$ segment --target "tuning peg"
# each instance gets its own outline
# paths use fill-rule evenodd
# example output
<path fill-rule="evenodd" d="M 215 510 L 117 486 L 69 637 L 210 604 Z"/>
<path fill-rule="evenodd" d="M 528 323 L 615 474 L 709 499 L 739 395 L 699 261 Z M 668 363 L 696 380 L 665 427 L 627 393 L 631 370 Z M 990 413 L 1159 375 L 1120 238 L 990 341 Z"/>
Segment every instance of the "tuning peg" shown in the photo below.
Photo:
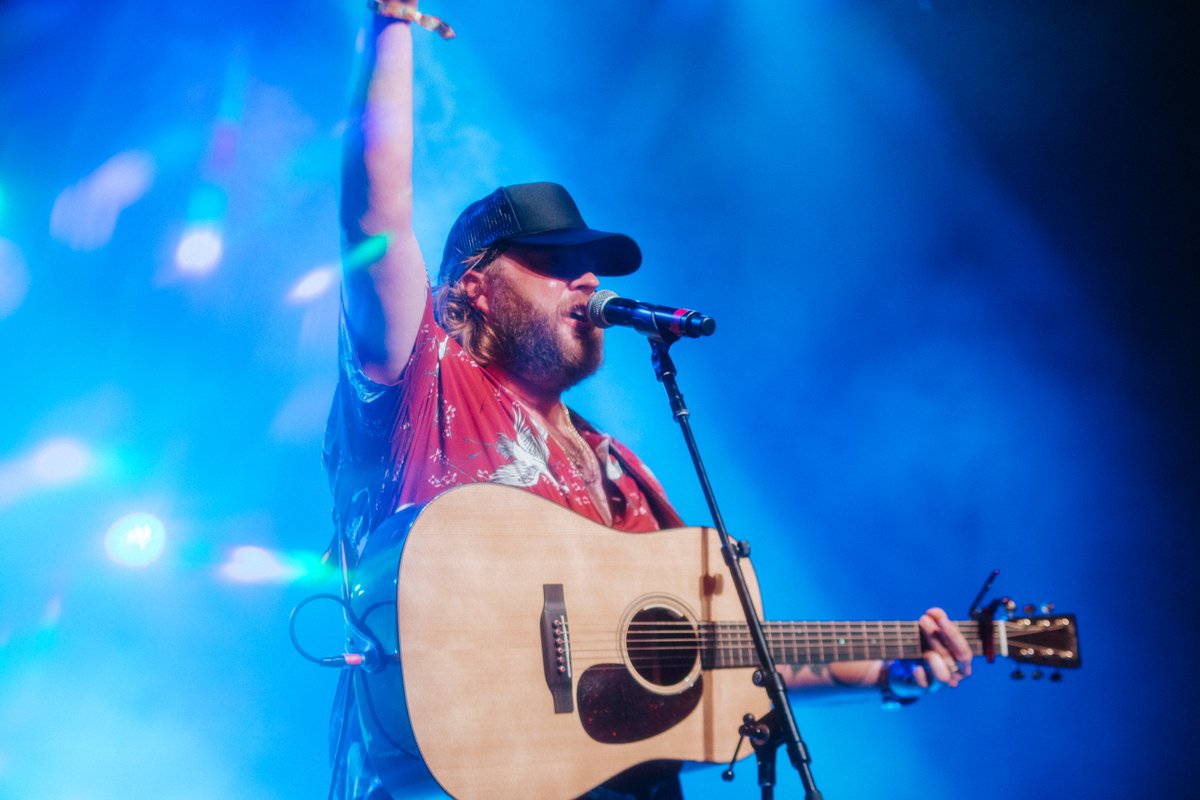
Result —
<path fill-rule="evenodd" d="M 1045 676 L 1040 668 L 1041 667 L 1035 667 L 1034 671 L 1032 672 L 1031 676 L 1033 680 L 1040 680 Z"/>
<path fill-rule="evenodd" d="M 1041 607 L 1041 613 L 1045 615 L 1052 614 L 1056 606 L 1052 603 L 1044 603 Z"/>
<path fill-rule="evenodd" d="M 1036 608 L 1033 604 L 1025 604 L 1023 607 L 1023 612 L 1027 615 L 1031 615 L 1035 612 Z"/>
<path fill-rule="evenodd" d="M 1014 680 L 1022 680 L 1025 676 L 1020 667 L 1016 667 L 1013 671 L 1010 676 Z"/>
<path fill-rule="evenodd" d="M 1062 681 L 1063 677 L 1061 672 L 1056 670 L 1055 672 L 1051 674 L 1049 680 L 1056 683 Z"/>

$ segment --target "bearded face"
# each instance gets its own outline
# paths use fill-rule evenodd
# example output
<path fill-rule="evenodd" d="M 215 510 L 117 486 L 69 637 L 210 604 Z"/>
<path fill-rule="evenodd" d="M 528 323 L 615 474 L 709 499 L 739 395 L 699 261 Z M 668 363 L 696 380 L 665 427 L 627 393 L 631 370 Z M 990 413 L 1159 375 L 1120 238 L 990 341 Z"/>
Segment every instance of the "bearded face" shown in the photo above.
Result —
<path fill-rule="evenodd" d="M 601 364 L 603 353 L 603 332 L 586 321 L 586 297 L 564 297 L 556 307 L 547 307 L 524 295 L 519 284 L 508 276 L 503 269 L 491 274 L 492 296 L 489 320 L 496 342 L 496 360 L 507 370 L 524 381 L 545 391 L 562 392 L 595 373 Z"/>

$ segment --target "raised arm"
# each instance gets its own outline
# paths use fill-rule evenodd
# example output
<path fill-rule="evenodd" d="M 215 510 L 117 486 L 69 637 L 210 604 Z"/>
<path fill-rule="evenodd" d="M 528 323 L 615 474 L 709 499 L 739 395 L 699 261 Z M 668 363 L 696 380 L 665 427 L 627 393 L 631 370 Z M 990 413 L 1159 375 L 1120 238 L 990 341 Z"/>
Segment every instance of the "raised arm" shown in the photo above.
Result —
<path fill-rule="evenodd" d="M 376 382 L 395 384 L 412 350 L 429 291 L 428 278 L 412 225 L 413 79 L 411 30 L 408 23 L 375 16 L 367 34 L 362 70 L 344 140 L 341 216 L 344 238 L 343 293 L 349 327 L 365 372 Z"/>

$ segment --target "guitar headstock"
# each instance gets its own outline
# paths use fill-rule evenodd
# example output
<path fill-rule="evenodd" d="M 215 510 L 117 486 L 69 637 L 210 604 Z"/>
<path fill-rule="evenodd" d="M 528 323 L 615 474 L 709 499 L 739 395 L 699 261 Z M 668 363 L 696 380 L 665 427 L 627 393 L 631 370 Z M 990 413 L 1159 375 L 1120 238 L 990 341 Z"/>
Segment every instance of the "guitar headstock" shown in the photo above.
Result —
<path fill-rule="evenodd" d="M 1007 656 L 1017 661 L 1055 668 L 1079 668 L 1081 664 L 1075 616 L 1071 614 L 1046 614 L 1038 616 L 1015 617 L 1002 621 L 1007 642 Z"/>

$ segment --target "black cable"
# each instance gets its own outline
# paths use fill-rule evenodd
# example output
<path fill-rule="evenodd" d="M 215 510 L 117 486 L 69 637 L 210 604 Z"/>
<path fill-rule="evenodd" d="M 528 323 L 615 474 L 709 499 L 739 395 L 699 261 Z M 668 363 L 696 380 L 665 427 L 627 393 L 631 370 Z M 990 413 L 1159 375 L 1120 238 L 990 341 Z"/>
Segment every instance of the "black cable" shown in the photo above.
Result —
<path fill-rule="evenodd" d="M 358 665 L 346 660 L 349 655 L 361 655 L 364 659 L 372 657 L 378 658 L 384 650 L 376 638 L 342 598 L 329 593 L 320 593 L 305 598 L 292 610 L 289 621 L 289 633 L 293 646 L 302 657 L 320 666 L 344 668 Z M 344 654 L 339 656 L 323 657 L 313 655 L 301 646 L 295 629 L 296 621 L 301 610 L 309 604 L 319 600 L 329 600 L 342 608 L 349 626 L 368 643 L 366 650 L 363 654 Z M 376 710 L 369 687 L 364 683 L 361 692 L 357 692 L 352 679 L 347 688 L 347 695 L 334 763 L 340 755 L 349 713 L 349 695 L 354 694 L 356 703 L 365 700 L 366 708 L 375 724 L 378 734 L 393 747 L 402 752 L 415 757 L 413 753 L 391 737 Z M 378 608 L 395 604 L 388 601 L 380 601 L 367 608 L 363 615 L 367 616 Z M 333 791 L 333 777 L 329 791 Z"/>
<path fill-rule="evenodd" d="M 347 602 L 335 595 L 328 593 L 320 593 L 305 598 L 292 610 L 289 620 L 289 635 L 295 649 L 302 657 L 319 666 L 344 668 L 348 666 L 357 666 L 371 656 L 372 651 L 378 652 L 378 642 L 374 636 L 364 630 L 362 625 Z M 296 631 L 296 621 L 301 610 L 309 604 L 318 600 L 328 600 L 341 607 L 348 623 L 353 621 L 352 628 L 368 643 L 363 653 L 346 653 L 336 656 L 321 657 L 311 654 L 300 644 Z"/>

